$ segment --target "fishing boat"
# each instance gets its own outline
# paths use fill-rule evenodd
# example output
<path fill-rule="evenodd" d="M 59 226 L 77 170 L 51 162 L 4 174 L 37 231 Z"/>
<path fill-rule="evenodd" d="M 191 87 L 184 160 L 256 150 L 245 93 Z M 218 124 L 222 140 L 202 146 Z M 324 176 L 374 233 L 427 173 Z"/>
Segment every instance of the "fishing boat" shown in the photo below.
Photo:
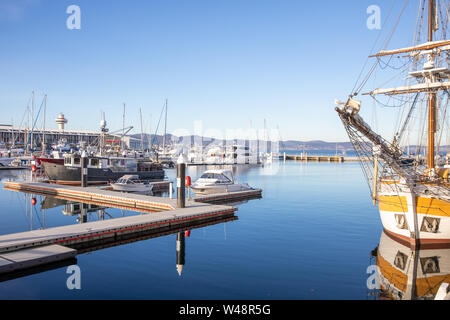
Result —
<path fill-rule="evenodd" d="M 165 173 L 161 165 L 150 160 L 135 158 L 113 157 L 92 156 L 87 156 L 88 183 L 93 184 L 115 181 L 125 175 L 136 175 L 141 179 L 158 181 L 164 179 Z M 66 184 L 71 185 L 80 184 L 81 178 L 81 156 L 79 152 L 69 154 L 64 154 L 64 159 L 63 163 L 53 161 L 44 159 L 40 159 L 46 175 L 50 181 L 59 184 Z"/>
<path fill-rule="evenodd" d="M 200 178 L 193 183 L 190 187 L 196 194 L 209 194 L 231 192 L 249 190 L 253 190 L 248 184 L 244 184 L 236 183 L 233 176 L 232 171 L 228 169 L 220 169 L 218 170 L 207 170 L 202 174 Z"/>
<path fill-rule="evenodd" d="M 450 43 L 446 36 L 449 16 L 448 1 L 438 1 L 419 1 L 419 10 L 414 41 L 410 47 L 381 51 L 368 57 L 375 58 L 375 62 L 361 82 L 357 82 L 349 97 L 345 102 L 335 101 L 337 105 L 336 110 L 359 157 L 364 174 L 367 179 L 374 205 L 378 202 L 378 207 L 385 232 L 389 235 L 408 242 L 412 246 L 443 246 L 450 243 L 450 207 L 449 168 L 440 165 L 438 161 L 440 148 L 448 147 L 449 117 L 447 111 L 450 85 L 449 78 L 450 74 L 448 58 Z M 375 76 L 381 81 L 381 71 L 387 72 L 386 69 L 394 69 L 387 76 L 390 82 L 397 82 L 393 88 L 378 88 L 361 94 L 366 97 L 371 98 L 376 106 L 393 107 L 400 111 L 398 125 L 391 140 L 375 132 L 361 116 L 362 101 L 355 98 L 378 69 L 383 69 Z M 403 157 L 405 145 L 410 146 L 409 139 L 416 139 L 419 150 L 416 154 L 416 161 L 405 163 Z M 426 161 L 420 161 L 419 154 L 425 150 L 427 155 Z M 428 39 L 422 39 L 424 33 Z M 398 76 L 392 78 L 392 72 Z"/>
<path fill-rule="evenodd" d="M 153 188 L 153 185 L 147 180 L 143 180 L 137 175 L 124 175 L 114 183 L 111 183 L 111 187 L 116 191 L 135 192 L 151 192 Z"/>

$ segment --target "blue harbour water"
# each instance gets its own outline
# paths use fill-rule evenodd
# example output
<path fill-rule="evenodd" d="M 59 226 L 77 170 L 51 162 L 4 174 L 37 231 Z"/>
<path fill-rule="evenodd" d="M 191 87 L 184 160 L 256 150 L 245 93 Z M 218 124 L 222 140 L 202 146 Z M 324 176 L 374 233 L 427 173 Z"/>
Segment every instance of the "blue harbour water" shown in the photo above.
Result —
<path fill-rule="evenodd" d="M 263 166 L 239 166 L 234 169 L 237 180 L 263 189 L 263 198 L 238 204 L 237 220 L 191 230 L 190 237 L 185 237 L 185 264 L 181 277 L 176 271 L 176 233 L 81 254 L 76 257 L 81 271 L 81 290 L 69 290 L 66 285 L 68 275 L 65 267 L 0 282 L 0 299 L 293 299 L 369 299 L 367 285 L 367 267 L 371 264 L 370 253 L 379 243 L 382 228 L 377 209 L 372 206 L 367 184 L 357 162 L 333 163 L 306 163 L 289 161 Z M 36 195 L 37 205 L 31 206 L 30 195 L 4 189 L 0 190 L 0 234 L 26 231 L 32 229 L 79 223 L 79 215 L 63 214 L 64 204 L 49 209 L 51 200 Z M 94 211 L 88 214 L 88 222 L 142 213 L 107 207 L 104 211 Z M 0 172 L 2 180 L 21 179 L 24 172 Z M 187 172 L 194 180 L 205 170 L 204 166 L 188 168 Z M 167 170 L 168 177 L 174 179 L 176 170 Z"/>

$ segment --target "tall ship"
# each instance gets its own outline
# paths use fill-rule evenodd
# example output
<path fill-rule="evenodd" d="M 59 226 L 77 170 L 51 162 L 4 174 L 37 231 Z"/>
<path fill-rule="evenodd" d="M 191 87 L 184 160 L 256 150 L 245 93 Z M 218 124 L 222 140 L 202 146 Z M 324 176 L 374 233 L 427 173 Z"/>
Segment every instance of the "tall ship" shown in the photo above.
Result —
<path fill-rule="evenodd" d="M 411 46 L 398 49 L 387 50 L 388 44 L 403 13 L 403 8 L 383 50 L 368 57 L 375 60 L 367 75 L 355 84 L 355 87 L 345 102 L 335 101 L 337 105 L 336 110 L 359 158 L 363 172 L 368 182 L 374 205 L 378 204 L 381 220 L 386 234 L 400 240 L 408 242 L 410 246 L 431 247 L 445 247 L 450 245 L 450 206 L 449 167 L 445 157 L 449 144 L 449 116 L 447 112 L 450 84 L 449 56 L 450 44 L 447 34 L 450 7 L 448 1 L 423 0 L 418 2 L 417 22 Z M 387 113 L 395 109 L 399 112 L 397 120 L 392 116 L 395 135 L 390 139 L 381 136 L 361 116 L 362 101 L 355 98 L 360 93 L 365 96 L 372 98 L 375 108 L 382 106 L 381 111 Z M 385 72 L 388 79 L 383 84 L 396 82 L 392 88 L 377 88 L 365 93 L 361 92 L 370 79 L 378 81 Z M 382 119 L 385 124 L 390 119 L 388 115 Z"/>

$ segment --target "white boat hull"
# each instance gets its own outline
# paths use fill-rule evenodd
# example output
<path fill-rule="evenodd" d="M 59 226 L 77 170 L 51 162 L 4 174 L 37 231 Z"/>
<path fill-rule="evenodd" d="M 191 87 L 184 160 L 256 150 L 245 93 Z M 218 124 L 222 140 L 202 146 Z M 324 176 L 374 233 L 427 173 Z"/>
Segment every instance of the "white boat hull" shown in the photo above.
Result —
<path fill-rule="evenodd" d="M 231 185 L 213 186 L 198 186 L 192 185 L 190 188 L 197 194 L 205 195 L 210 194 L 222 193 L 233 192 L 249 190 L 253 189 L 252 188 L 248 186 L 240 184 L 229 184 Z"/>
<path fill-rule="evenodd" d="M 1 157 L 0 158 L 0 166 L 9 166 L 11 164 L 14 159 L 15 158 Z"/>
<path fill-rule="evenodd" d="M 414 245 L 418 242 L 424 245 L 450 244 L 450 201 L 443 199 L 439 199 L 424 195 L 413 195 L 409 192 L 401 192 L 397 194 L 387 193 L 383 193 L 378 196 L 378 201 L 380 216 L 384 229 L 391 234 L 399 238 L 407 241 Z"/>
<path fill-rule="evenodd" d="M 153 187 L 153 185 L 149 184 L 150 185 L 138 186 L 127 185 L 114 183 L 110 185 L 115 191 L 132 192 L 148 192 L 152 191 Z"/>

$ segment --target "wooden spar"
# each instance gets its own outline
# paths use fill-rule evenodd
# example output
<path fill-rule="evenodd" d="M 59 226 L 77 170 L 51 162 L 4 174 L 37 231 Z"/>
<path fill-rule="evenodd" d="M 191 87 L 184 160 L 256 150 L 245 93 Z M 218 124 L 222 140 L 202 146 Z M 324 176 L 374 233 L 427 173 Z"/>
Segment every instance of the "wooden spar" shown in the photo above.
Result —
<path fill-rule="evenodd" d="M 433 41 L 433 4 L 433 0 L 429 0 L 428 17 L 428 41 L 431 42 Z"/>
<path fill-rule="evenodd" d="M 434 152 L 435 154 L 435 133 L 436 129 L 435 118 L 435 92 L 429 92 L 428 97 L 429 104 L 428 127 L 428 155 L 427 159 L 430 175 L 433 174 L 431 169 L 435 168 Z M 429 42 L 433 41 L 433 9 L 434 7 L 433 0 L 429 0 L 428 17 L 428 40 Z M 435 59 L 432 56 L 431 59 Z"/>
<path fill-rule="evenodd" d="M 450 40 L 444 40 L 440 41 L 430 41 L 426 43 L 419 45 L 400 49 L 392 50 L 381 51 L 378 53 L 374 55 L 370 55 L 369 57 L 378 57 L 396 54 L 403 53 L 412 52 L 416 51 L 429 50 L 440 47 L 450 45 Z"/>
<path fill-rule="evenodd" d="M 376 205 L 377 195 L 377 190 L 378 172 L 378 158 L 376 155 L 374 160 L 374 164 L 373 187 L 373 192 L 372 196 L 373 200 L 373 204 L 374 206 Z"/>
<path fill-rule="evenodd" d="M 434 82 L 422 83 L 414 85 L 397 87 L 396 88 L 380 89 L 376 89 L 370 92 L 362 93 L 362 95 L 371 95 L 382 94 L 391 95 L 411 93 L 418 92 L 426 92 L 432 90 L 444 90 L 450 88 L 450 80 L 445 82 Z"/>

